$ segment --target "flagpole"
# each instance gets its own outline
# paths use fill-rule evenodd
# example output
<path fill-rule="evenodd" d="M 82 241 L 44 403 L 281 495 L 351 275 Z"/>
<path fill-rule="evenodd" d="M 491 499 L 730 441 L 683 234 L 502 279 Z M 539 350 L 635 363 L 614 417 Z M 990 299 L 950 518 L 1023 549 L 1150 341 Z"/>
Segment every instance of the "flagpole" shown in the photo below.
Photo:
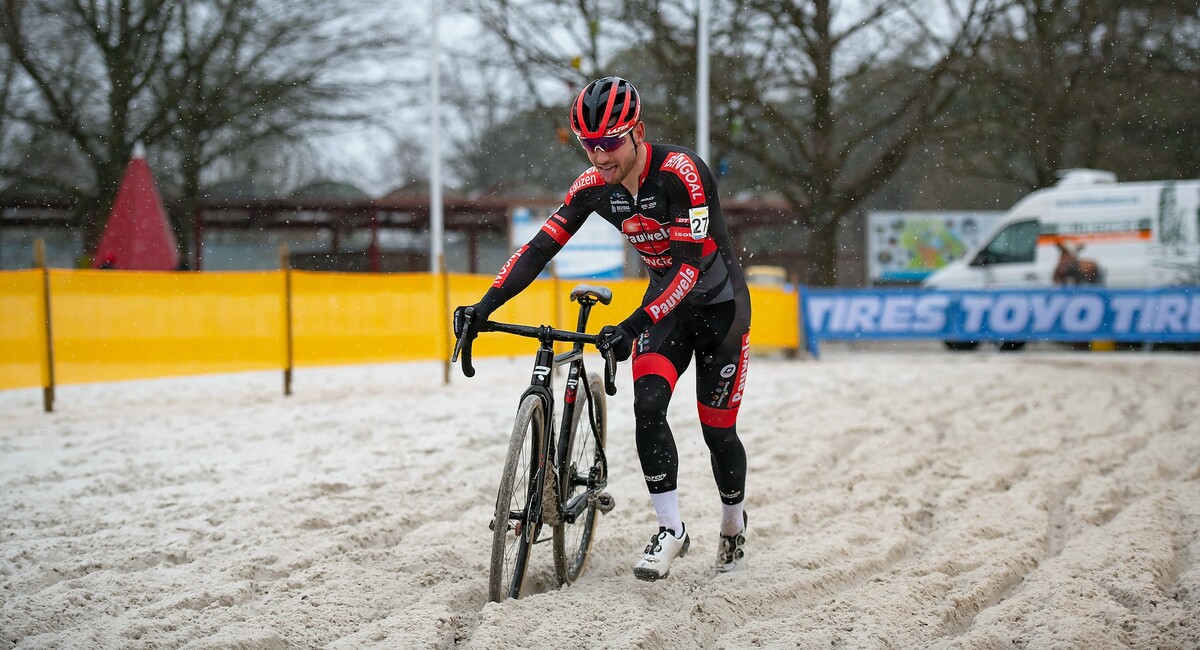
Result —
<path fill-rule="evenodd" d="M 697 119 L 696 126 L 697 152 L 706 164 L 710 164 L 709 157 L 709 28 L 709 6 L 710 0 L 698 0 L 697 53 Z"/>
<path fill-rule="evenodd" d="M 440 53 L 438 20 L 439 16 L 439 0 L 430 0 L 431 24 L 430 69 L 430 107 L 431 133 L 430 190 L 430 272 L 435 274 L 439 272 L 441 258 L 443 254 L 443 233 L 444 223 L 441 166 L 442 167 L 440 104 Z"/>
<path fill-rule="evenodd" d="M 444 318 L 449 319 L 449 290 L 443 246 L 444 215 L 443 210 L 441 122 L 440 115 L 440 47 L 439 24 L 439 0 L 430 0 L 431 41 L 430 48 L 430 91 L 431 147 L 429 204 L 430 232 L 430 272 L 435 278 L 434 286 L 440 286 L 441 311 Z M 451 326 L 448 320 L 441 330 L 445 337 L 443 364 L 443 385 L 450 384 Z"/>

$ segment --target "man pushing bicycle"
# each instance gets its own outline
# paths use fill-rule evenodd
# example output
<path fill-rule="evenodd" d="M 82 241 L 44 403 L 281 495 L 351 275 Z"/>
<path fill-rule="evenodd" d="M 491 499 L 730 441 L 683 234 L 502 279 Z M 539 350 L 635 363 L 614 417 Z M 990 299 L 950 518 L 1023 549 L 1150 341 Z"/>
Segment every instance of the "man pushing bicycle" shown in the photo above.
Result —
<path fill-rule="evenodd" d="M 743 397 L 749 360 L 750 296 L 721 211 L 715 178 L 697 154 L 683 147 L 646 142 L 639 95 L 633 85 L 621 77 L 605 77 L 588 84 L 570 106 L 570 124 L 592 165 L 571 186 L 562 205 L 549 217 L 540 231 L 505 262 L 491 287 L 474 307 L 475 318 L 463 319 L 464 306 L 455 310 L 455 334 L 471 339 L 491 313 L 526 288 L 594 212 L 621 231 L 647 264 L 650 280 L 640 308 L 620 323 L 601 328 L 599 349 L 614 352 L 618 361 L 632 357 L 637 451 L 660 528 L 632 570 L 637 578 L 652 581 L 667 577 L 673 559 L 685 555 L 691 542 L 679 510 L 677 489 L 678 455 L 666 412 L 678 378 L 695 358 L 697 408 L 722 506 L 716 571 L 729 572 L 744 564 L 746 454 L 736 431 L 737 413 Z"/>

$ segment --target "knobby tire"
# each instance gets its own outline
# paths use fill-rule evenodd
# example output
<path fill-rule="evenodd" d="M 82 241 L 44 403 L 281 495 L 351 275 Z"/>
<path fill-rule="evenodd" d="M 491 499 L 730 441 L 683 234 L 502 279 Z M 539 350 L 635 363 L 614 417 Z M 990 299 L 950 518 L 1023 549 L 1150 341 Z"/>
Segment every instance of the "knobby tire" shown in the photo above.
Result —
<path fill-rule="evenodd" d="M 546 434 L 545 411 L 542 400 L 535 395 L 527 395 L 521 403 L 514 426 L 498 492 L 493 522 L 493 538 L 489 582 L 489 599 L 496 602 L 521 596 L 532 544 L 537 537 L 540 520 L 541 463 L 546 462 L 540 455 L 543 438 Z M 517 518 L 510 517 L 510 513 L 521 513 Z"/>

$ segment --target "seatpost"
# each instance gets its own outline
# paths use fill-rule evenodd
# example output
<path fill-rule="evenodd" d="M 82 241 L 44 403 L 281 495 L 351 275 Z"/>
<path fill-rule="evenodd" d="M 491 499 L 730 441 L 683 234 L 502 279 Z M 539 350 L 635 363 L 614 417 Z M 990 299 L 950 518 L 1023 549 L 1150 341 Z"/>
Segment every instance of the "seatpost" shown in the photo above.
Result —
<path fill-rule="evenodd" d="M 586 330 L 586 325 L 591 309 L 596 302 L 589 297 L 585 296 L 579 298 L 580 308 L 577 324 L 577 330 L 581 332 Z M 576 343 L 576 348 L 581 348 L 583 343 Z"/>

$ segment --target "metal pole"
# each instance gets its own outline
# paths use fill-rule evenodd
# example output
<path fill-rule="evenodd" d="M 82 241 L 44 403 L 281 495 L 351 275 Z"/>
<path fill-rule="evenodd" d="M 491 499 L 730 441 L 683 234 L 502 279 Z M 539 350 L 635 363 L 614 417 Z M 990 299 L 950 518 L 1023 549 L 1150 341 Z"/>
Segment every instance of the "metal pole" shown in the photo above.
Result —
<path fill-rule="evenodd" d="M 698 0 L 697 55 L 697 152 L 707 165 L 709 161 L 709 25 L 709 8 L 710 0 Z"/>
<path fill-rule="evenodd" d="M 435 274 L 439 273 L 439 264 L 443 254 L 443 202 L 441 168 L 442 164 L 440 110 L 440 54 L 438 20 L 440 0 L 430 0 L 431 23 L 430 74 L 431 91 L 430 96 L 431 139 L 430 198 L 430 272 Z"/>

